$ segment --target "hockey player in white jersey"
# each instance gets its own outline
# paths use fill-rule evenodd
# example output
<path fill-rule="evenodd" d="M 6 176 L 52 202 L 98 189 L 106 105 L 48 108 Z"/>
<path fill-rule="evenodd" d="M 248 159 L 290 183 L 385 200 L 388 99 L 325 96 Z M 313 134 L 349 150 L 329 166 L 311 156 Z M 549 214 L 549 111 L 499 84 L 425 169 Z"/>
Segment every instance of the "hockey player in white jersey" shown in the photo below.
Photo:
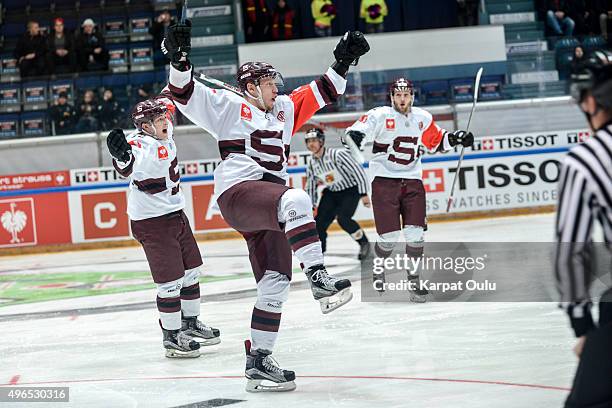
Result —
<path fill-rule="evenodd" d="M 313 216 L 310 197 L 304 190 L 287 187 L 287 163 L 292 135 L 318 110 L 335 100 L 345 90 L 347 73 L 350 65 L 370 49 L 363 35 L 358 32 L 347 33 L 340 41 L 334 52 L 336 63 L 321 77 L 287 95 L 278 95 L 278 87 L 282 81 L 280 73 L 271 65 L 261 62 L 244 63 L 238 70 L 237 81 L 243 94 L 239 95 L 225 90 L 214 90 L 194 81 L 189 56 L 191 32 L 191 23 L 170 26 L 161 47 L 171 61 L 169 88 L 178 109 L 195 124 L 205 129 L 217 140 L 222 161 L 215 171 L 215 197 L 225 221 L 242 234 L 247 242 L 251 264 L 257 284 L 258 294 L 251 320 L 251 341 L 245 341 L 247 357 L 246 369 L 247 391 L 287 391 L 295 389 L 295 372 L 280 369 L 270 356 L 279 330 L 283 304 L 287 299 L 292 271 L 292 250 L 301 263 L 310 282 L 313 295 L 320 302 L 322 313 L 327 313 L 346 303 L 352 298 L 350 281 L 329 276 L 324 266 L 322 251 Z"/>
<path fill-rule="evenodd" d="M 426 210 L 425 191 L 422 180 L 422 171 L 421 158 L 426 149 L 431 152 L 445 152 L 460 144 L 466 147 L 473 145 L 474 136 L 461 130 L 451 134 L 438 126 L 430 113 L 423 109 L 413 106 L 414 90 L 412 82 L 400 77 L 390 85 L 389 91 L 391 106 L 378 107 L 369 111 L 346 130 L 345 138 L 350 138 L 362 151 L 366 144 L 372 143 L 372 157 L 369 164 L 369 174 L 372 181 L 372 204 L 376 229 L 379 236 L 375 249 L 378 256 L 383 257 L 390 255 L 402 232 L 406 243 L 406 251 L 409 256 L 419 257 L 423 254 L 424 234 L 426 223 Z M 418 271 L 409 271 L 408 278 L 415 281 L 411 299 L 417 302 L 425 302 L 428 291 L 419 284 Z M 385 280 L 383 275 L 375 275 L 374 279 Z"/>
<path fill-rule="evenodd" d="M 173 126 L 170 120 L 175 108 L 170 99 L 160 97 L 146 100 L 135 105 L 131 115 L 137 130 L 126 137 L 121 129 L 111 131 L 106 142 L 113 159 L 113 165 L 120 175 L 130 179 L 127 210 L 133 235 L 142 245 L 148 261 L 153 279 L 157 286 L 157 306 L 160 316 L 159 321 L 163 334 L 163 344 L 167 357 L 200 357 L 199 345 L 211 345 L 220 343 L 220 330 L 204 325 L 198 318 L 200 311 L 200 297 L 199 278 L 202 259 L 188 220 L 184 213 L 185 197 L 179 186 L 180 182 L 176 145 L 172 136 Z"/>

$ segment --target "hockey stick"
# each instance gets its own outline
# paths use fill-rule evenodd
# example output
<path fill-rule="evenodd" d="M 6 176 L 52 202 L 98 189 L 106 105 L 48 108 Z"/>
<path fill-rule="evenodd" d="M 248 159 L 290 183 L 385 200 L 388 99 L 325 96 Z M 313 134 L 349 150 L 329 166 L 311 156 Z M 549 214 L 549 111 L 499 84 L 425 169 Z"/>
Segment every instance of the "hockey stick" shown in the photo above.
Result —
<path fill-rule="evenodd" d="M 181 4 L 180 17 L 180 23 L 183 24 L 184 24 L 187 16 L 187 6 L 188 0 L 182 0 L 180 4 Z"/>
<path fill-rule="evenodd" d="M 467 126 L 465 131 L 468 133 L 473 115 L 477 104 L 478 95 L 480 86 L 480 82 L 483 71 L 483 67 L 480 67 L 477 72 L 475 80 L 474 89 L 473 103 L 469 117 Z M 452 202 L 458 174 L 459 174 L 464 154 L 465 147 L 462 146 L 459 159 L 453 181 L 449 198 L 448 199 L 446 211 L 448 213 L 450 209 Z"/>

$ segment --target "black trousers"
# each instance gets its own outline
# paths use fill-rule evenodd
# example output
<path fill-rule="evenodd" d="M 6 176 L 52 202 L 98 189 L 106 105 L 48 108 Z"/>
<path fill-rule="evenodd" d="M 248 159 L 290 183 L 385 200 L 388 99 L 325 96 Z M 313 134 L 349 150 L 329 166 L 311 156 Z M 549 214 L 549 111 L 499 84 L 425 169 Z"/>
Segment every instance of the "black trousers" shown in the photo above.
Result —
<path fill-rule="evenodd" d="M 356 186 L 337 192 L 335 192 L 325 189 L 319 204 L 317 214 L 315 218 L 317 229 L 324 253 L 326 249 L 327 230 L 336 217 L 341 228 L 351 235 L 361 228 L 357 222 L 352 219 L 360 199 L 360 195 Z"/>
<path fill-rule="evenodd" d="M 612 288 L 602 295 L 599 305 L 600 316 L 598 329 L 588 332 L 571 391 L 565 403 L 565 408 L 607 408 L 612 407 Z"/>

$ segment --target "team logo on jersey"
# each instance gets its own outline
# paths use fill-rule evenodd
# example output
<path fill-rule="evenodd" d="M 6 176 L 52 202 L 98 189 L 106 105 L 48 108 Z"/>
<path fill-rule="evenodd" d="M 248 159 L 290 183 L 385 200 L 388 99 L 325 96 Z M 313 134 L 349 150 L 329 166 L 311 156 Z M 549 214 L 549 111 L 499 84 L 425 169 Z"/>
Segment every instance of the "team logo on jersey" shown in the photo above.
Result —
<path fill-rule="evenodd" d="M 361 116 L 359 120 L 360 122 L 365 123 L 367 122 L 368 116 L 369 115 L 365 115 L 365 114 Z"/>
<path fill-rule="evenodd" d="M 241 119 L 247 120 L 250 121 L 252 120 L 252 112 L 250 108 L 245 104 L 242 104 L 241 109 Z"/>
<path fill-rule="evenodd" d="M 386 119 L 386 129 L 389 130 L 395 130 L 395 119 Z"/>
<path fill-rule="evenodd" d="M 277 119 L 282 122 L 285 122 L 285 115 L 284 111 L 280 111 L 277 115 Z"/>
<path fill-rule="evenodd" d="M 159 146 L 158 149 L 158 158 L 159 160 L 163 160 L 168 159 L 168 149 L 164 146 Z"/>

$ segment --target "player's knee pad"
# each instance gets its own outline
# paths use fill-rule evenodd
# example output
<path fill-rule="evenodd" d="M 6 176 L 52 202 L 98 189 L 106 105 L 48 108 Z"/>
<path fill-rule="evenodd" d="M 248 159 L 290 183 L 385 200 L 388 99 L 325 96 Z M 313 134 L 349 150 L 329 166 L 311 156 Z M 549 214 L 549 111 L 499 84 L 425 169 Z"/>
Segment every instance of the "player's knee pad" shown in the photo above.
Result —
<path fill-rule="evenodd" d="M 277 313 L 281 313 L 284 302 L 288 299 L 290 284 L 289 278 L 287 276 L 275 271 L 267 271 L 257 285 L 257 300 L 255 306 L 257 309 L 269 312 Z"/>
<path fill-rule="evenodd" d="M 400 235 L 400 231 L 392 231 L 384 234 L 380 234 L 378 239 L 377 244 L 381 249 L 392 251 L 398 241 Z"/>
<path fill-rule="evenodd" d="M 406 243 L 410 245 L 418 245 L 422 246 L 424 242 L 424 228 L 420 226 L 408 225 L 403 228 L 403 232 Z"/>
<path fill-rule="evenodd" d="M 181 289 L 183 286 L 183 278 L 182 278 L 169 282 L 161 283 L 157 283 L 158 297 L 163 298 L 171 298 L 180 296 Z"/>
<path fill-rule="evenodd" d="M 312 202 L 310 197 L 304 190 L 298 189 L 288 189 L 281 197 L 279 204 L 278 212 L 279 222 L 288 224 L 293 223 L 300 225 L 313 220 L 312 207 Z"/>
<path fill-rule="evenodd" d="M 193 285 L 199 282 L 199 278 L 201 271 L 201 266 L 195 268 L 186 270 L 185 273 L 183 280 L 183 287 L 188 287 Z"/>

